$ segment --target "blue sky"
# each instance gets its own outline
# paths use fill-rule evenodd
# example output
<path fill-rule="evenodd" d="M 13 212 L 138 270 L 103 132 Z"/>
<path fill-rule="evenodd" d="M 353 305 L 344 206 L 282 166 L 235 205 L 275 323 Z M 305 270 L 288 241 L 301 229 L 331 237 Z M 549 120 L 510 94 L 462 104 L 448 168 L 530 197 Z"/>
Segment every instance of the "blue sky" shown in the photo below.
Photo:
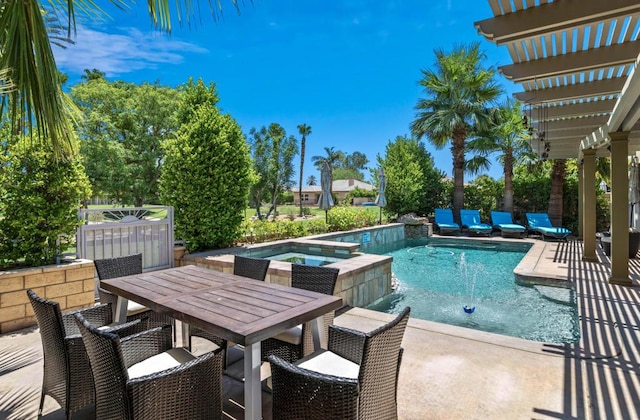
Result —
<path fill-rule="evenodd" d="M 312 135 L 308 136 L 304 176 L 319 175 L 310 162 L 311 156 L 324 154 L 324 147 L 334 147 L 346 153 L 361 151 L 375 165 L 376 154 L 383 154 L 387 143 L 398 135 L 410 134 L 409 126 L 415 115 L 414 104 L 423 94 L 417 83 L 421 76 L 420 69 L 431 67 L 434 61 L 434 49 L 451 50 L 454 45 L 479 41 L 487 55 L 486 65 L 498 66 L 511 63 L 506 48 L 496 46 L 478 35 L 472 23 L 493 16 L 487 1 L 444 0 L 386 1 L 257 0 L 243 4 L 238 15 L 230 2 L 223 0 L 223 15 L 216 20 L 210 16 L 208 2 L 201 2 L 202 14 L 196 21 L 181 27 L 175 17 L 173 33 L 169 35 L 154 31 L 144 3 L 125 12 L 112 8 L 108 9 L 110 16 L 102 21 L 79 22 L 75 44 L 55 51 L 59 68 L 70 76 L 69 84 L 76 83 L 85 68 L 98 68 L 112 80 L 120 79 L 136 83 L 159 80 L 162 84 L 175 86 L 192 77 L 215 83 L 221 100 L 219 106 L 238 121 L 244 132 L 276 122 L 298 138 L 297 125 L 304 123 L 312 127 Z M 438 168 L 451 177 L 452 167 L 450 149 L 436 150 L 426 142 Z M 513 92 L 516 86 L 499 76 L 500 82 L 507 93 Z M 495 178 L 501 178 L 501 168 L 496 163 L 488 173 Z"/>

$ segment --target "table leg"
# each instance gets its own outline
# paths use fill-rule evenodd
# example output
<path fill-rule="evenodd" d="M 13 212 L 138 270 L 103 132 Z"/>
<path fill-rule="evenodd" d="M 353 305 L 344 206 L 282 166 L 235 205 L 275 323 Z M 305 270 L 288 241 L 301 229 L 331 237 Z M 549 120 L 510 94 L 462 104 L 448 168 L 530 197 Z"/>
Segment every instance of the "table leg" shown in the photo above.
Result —
<path fill-rule="evenodd" d="M 245 419 L 247 420 L 262 419 L 261 385 L 260 381 L 261 351 L 261 347 L 260 342 L 244 346 L 244 375 L 245 376 L 244 389 Z"/>
<path fill-rule="evenodd" d="M 116 307 L 115 318 L 116 316 L 115 322 L 120 323 L 125 323 L 127 320 L 127 313 L 128 299 L 118 296 Z"/>
<path fill-rule="evenodd" d="M 182 347 L 187 348 L 188 348 L 190 352 L 192 350 L 189 346 L 189 324 L 185 322 L 178 321 L 176 321 L 176 325 L 179 322 L 181 327 L 182 339 Z"/>
<path fill-rule="evenodd" d="M 311 330 L 314 348 L 314 352 L 322 348 L 327 348 L 327 345 L 325 337 L 323 333 L 324 325 L 324 320 L 323 316 L 320 316 L 311 321 Z"/>

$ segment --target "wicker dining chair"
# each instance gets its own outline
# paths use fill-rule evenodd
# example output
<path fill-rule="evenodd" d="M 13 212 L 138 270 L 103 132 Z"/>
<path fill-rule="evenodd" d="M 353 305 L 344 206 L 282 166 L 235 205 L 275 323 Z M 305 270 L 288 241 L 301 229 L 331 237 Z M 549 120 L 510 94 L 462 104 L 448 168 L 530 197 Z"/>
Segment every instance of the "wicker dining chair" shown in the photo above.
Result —
<path fill-rule="evenodd" d="M 329 337 L 328 350 L 320 350 L 294 364 L 288 362 L 276 356 L 270 356 L 272 379 L 273 418 L 296 418 L 312 420 L 343 419 L 355 419 L 380 420 L 397 419 L 397 387 L 402 354 L 401 344 L 411 308 L 407 307 L 392 321 L 369 333 L 365 333 L 333 325 L 329 326 Z"/>
<path fill-rule="evenodd" d="M 120 339 L 117 335 L 97 329 L 80 315 L 76 315 L 76 321 L 80 329 L 94 376 L 96 400 L 96 419 L 219 419 L 223 418 L 222 405 L 222 353 L 220 349 L 196 357 L 183 348 L 172 348 L 172 336 L 169 324 Z"/>
<path fill-rule="evenodd" d="M 236 255 L 234 258 L 233 274 L 261 281 L 264 281 L 270 264 L 270 260 L 261 258 L 247 257 Z M 190 327 L 189 332 L 189 349 L 192 349 L 192 337 L 199 337 L 207 340 L 226 350 L 228 346 L 227 340 L 206 331 L 196 327 Z M 226 367 L 226 358 L 225 356 L 225 369 Z"/>
<path fill-rule="evenodd" d="M 287 361 L 292 363 L 314 351 L 311 329 L 311 322 L 291 328 L 273 337 L 261 342 L 261 355 L 263 361 L 268 361 L 269 355 L 275 355 Z M 340 270 L 332 267 L 292 264 L 292 274 L 291 287 L 308 290 L 333 296 L 335 286 Z M 323 315 L 323 323 L 324 327 L 321 333 L 326 335 L 328 326 L 332 324 L 334 319 L 334 312 Z"/>
<path fill-rule="evenodd" d="M 28 289 L 27 294 L 33 308 L 40 331 L 44 359 L 43 374 L 43 381 L 38 416 L 42 415 L 44 401 L 46 394 L 51 397 L 60 405 L 68 419 L 77 412 L 93 405 L 95 401 L 95 396 L 93 388 L 93 379 L 89 362 L 74 316 L 78 312 L 97 326 L 104 327 L 108 326 L 115 332 L 123 336 L 141 331 L 149 326 L 147 321 L 138 319 L 129 323 L 109 326 L 113 321 L 112 310 L 109 304 L 104 304 L 62 314 L 59 303 L 39 296 L 32 290 Z"/>
<path fill-rule="evenodd" d="M 113 278 L 139 274 L 143 272 L 142 253 L 132 255 L 103 259 L 93 260 L 95 265 L 99 280 L 104 280 Z M 152 328 L 167 324 L 174 325 L 174 320 L 168 316 L 151 310 L 133 301 L 129 300 L 127 310 L 127 321 L 142 318 L 148 318 L 150 327 Z M 115 319 L 115 313 L 118 296 L 99 287 L 99 298 L 101 303 L 111 303 Z"/>

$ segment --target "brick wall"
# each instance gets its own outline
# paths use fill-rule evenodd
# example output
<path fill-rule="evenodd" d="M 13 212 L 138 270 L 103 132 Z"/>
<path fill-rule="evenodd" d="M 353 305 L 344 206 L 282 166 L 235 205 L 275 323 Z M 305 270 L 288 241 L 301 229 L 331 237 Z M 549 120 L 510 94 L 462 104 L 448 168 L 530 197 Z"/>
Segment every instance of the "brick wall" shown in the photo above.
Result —
<path fill-rule="evenodd" d="M 95 270 L 93 262 L 89 260 L 78 260 L 72 263 L 8 271 L 0 271 L 0 333 L 6 333 L 37 324 L 31 305 L 26 294 L 27 289 L 32 288 L 39 296 L 59 302 L 63 312 L 93 305 L 95 300 L 94 290 L 95 284 Z"/>

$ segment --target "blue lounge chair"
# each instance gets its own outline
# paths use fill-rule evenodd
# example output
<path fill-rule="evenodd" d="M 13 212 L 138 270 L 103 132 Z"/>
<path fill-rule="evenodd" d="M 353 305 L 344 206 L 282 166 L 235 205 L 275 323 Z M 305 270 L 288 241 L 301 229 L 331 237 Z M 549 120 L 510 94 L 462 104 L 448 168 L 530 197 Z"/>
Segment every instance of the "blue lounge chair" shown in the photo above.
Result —
<path fill-rule="evenodd" d="M 439 230 L 439 234 L 451 234 L 459 232 L 460 228 L 459 224 L 455 223 L 453 219 L 453 213 L 451 209 L 435 209 L 435 222 Z"/>
<path fill-rule="evenodd" d="M 469 210 L 462 209 L 460 212 L 462 227 L 466 229 L 469 233 L 469 234 L 490 236 L 492 232 L 493 228 L 489 225 L 481 222 L 479 210 Z"/>
<path fill-rule="evenodd" d="M 493 227 L 501 232 L 501 237 L 514 236 L 524 238 L 526 235 L 526 227 L 518 224 L 514 224 L 512 220 L 512 216 L 510 212 L 506 212 L 492 211 L 491 216 Z"/>
<path fill-rule="evenodd" d="M 530 228 L 533 231 L 541 234 L 543 238 L 548 237 L 556 239 L 565 239 L 572 232 L 564 227 L 554 227 L 551 222 L 547 213 L 526 213 L 527 220 Z"/>

